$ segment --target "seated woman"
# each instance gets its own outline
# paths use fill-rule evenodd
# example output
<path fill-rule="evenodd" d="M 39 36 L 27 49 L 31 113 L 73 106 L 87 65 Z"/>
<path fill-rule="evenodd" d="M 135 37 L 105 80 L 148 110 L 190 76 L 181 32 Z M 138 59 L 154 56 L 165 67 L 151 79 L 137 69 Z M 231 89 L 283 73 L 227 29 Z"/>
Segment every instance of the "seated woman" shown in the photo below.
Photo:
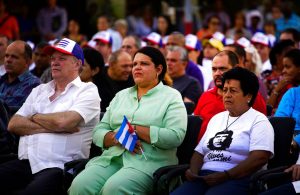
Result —
<path fill-rule="evenodd" d="M 82 70 L 80 74 L 80 79 L 84 82 L 92 82 L 96 83 L 98 82 L 94 82 L 100 77 L 100 72 L 103 71 L 104 67 L 104 61 L 103 57 L 99 52 L 94 49 L 88 47 L 83 49 L 84 57 L 84 63 L 82 67 Z"/>
<path fill-rule="evenodd" d="M 283 66 L 282 73 L 282 77 L 275 88 L 273 90 L 268 103 L 273 106 L 275 112 L 277 108 L 280 103 L 283 96 L 290 88 L 299 86 L 300 82 L 300 50 L 298 49 L 291 49 L 284 54 L 282 62 Z M 300 131 L 300 120 L 299 122 L 298 128 Z M 286 112 L 290 112 L 292 110 L 286 110 Z M 284 111 L 285 112 L 282 108 L 280 112 Z M 290 103 L 295 103 L 294 101 Z"/>
<path fill-rule="evenodd" d="M 214 116 L 210 121 L 203 137 L 196 148 L 191 160 L 190 167 L 186 172 L 187 181 L 172 193 L 172 195 L 183 194 L 249 194 L 249 184 L 251 175 L 262 168 L 273 154 L 274 140 L 274 131 L 272 126 L 266 116 L 259 112 L 251 108 L 257 94 L 259 86 L 257 77 L 254 73 L 239 67 L 235 67 L 224 74 L 223 86 L 223 100 L 226 111 L 220 113 Z"/>
<path fill-rule="evenodd" d="M 187 116 L 180 92 L 166 85 L 171 82 L 166 77 L 167 66 L 163 55 L 158 49 L 150 47 L 145 47 L 137 51 L 134 57 L 132 73 L 136 86 L 120 91 L 111 102 L 101 122 L 95 127 L 93 137 L 93 142 L 105 150 L 101 156 L 93 158 L 86 166 L 85 170 L 80 173 L 74 180 L 69 190 L 69 194 L 132 194 L 151 194 L 153 186 L 153 172 L 160 167 L 168 165 L 177 164 L 176 149 L 182 142 L 184 138 L 187 126 Z M 117 142 L 115 135 L 118 131 L 121 125 L 124 115 L 128 118 L 128 121 L 132 124 L 139 139 L 133 153 L 129 152 Z M 140 154 L 143 149 L 144 155 Z"/>
<path fill-rule="evenodd" d="M 296 87 L 294 87 L 289 89 L 283 96 L 281 100 L 274 116 L 281 117 L 293 117 L 295 120 L 296 121 L 294 134 L 294 140 L 292 144 L 295 146 L 293 147 L 300 147 L 300 86 Z"/>
<path fill-rule="evenodd" d="M 261 73 L 262 76 L 267 89 L 268 96 L 267 104 L 272 106 L 273 107 L 275 111 L 282 96 L 291 86 L 286 84 L 283 82 L 279 83 L 283 78 L 283 59 L 285 54 L 290 50 L 294 48 L 295 43 L 291 40 L 281 40 L 275 44 L 271 49 L 269 55 L 270 62 L 272 65 L 272 70 L 266 70 Z"/>

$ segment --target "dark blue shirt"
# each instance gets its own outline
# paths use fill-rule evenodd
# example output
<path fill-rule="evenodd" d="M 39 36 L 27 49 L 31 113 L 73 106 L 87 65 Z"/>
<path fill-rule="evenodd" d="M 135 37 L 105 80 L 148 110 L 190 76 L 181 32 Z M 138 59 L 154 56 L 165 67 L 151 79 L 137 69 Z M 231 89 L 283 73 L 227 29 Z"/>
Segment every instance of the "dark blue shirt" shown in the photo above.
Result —
<path fill-rule="evenodd" d="M 201 88 L 202 90 L 204 85 L 203 84 L 204 82 L 202 73 L 200 69 L 197 64 L 196 64 L 190 60 L 189 59 L 188 64 L 186 68 L 186 74 L 197 79 L 199 81 Z"/>
<path fill-rule="evenodd" d="M 7 74 L 3 75 L 0 79 L 0 99 L 5 102 L 8 106 L 13 107 L 18 107 L 22 106 L 25 101 L 27 97 L 30 93 L 32 89 L 40 84 L 40 79 L 28 71 L 25 71 L 25 72 L 17 77 L 13 82 L 9 83 L 7 82 L 8 78 Z"/>

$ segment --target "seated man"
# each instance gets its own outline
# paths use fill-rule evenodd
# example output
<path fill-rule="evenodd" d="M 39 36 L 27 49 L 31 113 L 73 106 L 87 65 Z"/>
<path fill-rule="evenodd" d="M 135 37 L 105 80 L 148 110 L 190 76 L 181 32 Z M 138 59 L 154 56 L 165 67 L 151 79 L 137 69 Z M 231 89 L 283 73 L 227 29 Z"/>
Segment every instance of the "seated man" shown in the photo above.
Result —
<path fill-rule="evenodd" d="M 105 64 L 108 64 L 108 61 L 110 54 L 111 56 L 112 50 L 113 39 L 110 33 L 106 31 L 100 31 L 94 35 L 92 39 L 96 44 L 94 47 L 97 51 L 101 53 L 104 59 Z"/>
<path fill-rule="evenodd" d="M 206 130 L 208 123 L 213 116 L 225 110 L 223 102 L 222 77 L 224 73 L 238 65 L 239 61 L 237 56 L 233 51 L 225 50 L 220 52 L 213 58 L 212 65 L 213 78 L 215 85 L 215 87 L 203 93 L 199 100 L 194 112 L 195 115 L 200 115 L 203 119 L 203 120 L 198 137 L 199 142 Z M 266 115 L 266 105 L 265 101 L 260 93 L 258 93 L 253 105 L 254 109 Z"/>
<path fill-rule="evenodd" d="M 32 91 L 19 111 L 13 116 L 8 125 L 8 130 L 20 136 L 18 156 L 18 159 L 3 163 L 0 167 L 0 188 L 2 193 L 9 193 L 13 190 L 21 190 L 20 194 L 62 194 L 62 183 L 64 163 L 75 159 L 88 158 L 92 139 L 92 131 L 99 119 L 100 99 L 95 85 L 90 82 L 86 83 L 82 82 L 79 77 L 79 73 L 84 59 L 82 50 L 78 44 L 71 40 L 64 38 L 56 45 L 46 48 L 47 52 L 51 55 L 51 65 L 53 80 L 46 84 L 42 84 Z"/>
<path fill-rule="evenodd" d="M 95 81 L 96 86 L 97 84 L 99 94 L 101 99 L 101 112 L 105 112 L 107 107 L 108 107 L 110 102 L 114 97 L 116 93 L 123 89 L 130 87 L 134 85 L 131 72 L 132 68 L 132 58 L 127 52 L 119 50 L 114 52 L 110 55 L 110 56 L 108 60 L 109 65 L 105 67 L 104 67 L 103 71 L 100 72 L 101 76 L 99 76 Z"/>
<path fill-rule="evenodd" d="M 173 81 L 173 87 L 178 90 L 181 94 L 184 102 L 192 102 L 196 105 L 200 96 L 201 96 L 202 92 L 201 86 L 200 85 L 198 81 L 192 77 L 188 76 L 186 73 L 186 68 L 188 61 L 188 56 L 187 51 L 183 48 L 178 46 L 175 46 L 168 48 L 166 59 L 166 60 L 168 67 L 168 72 Z"/>
<path fill-rule="evenodd" d="M 186 74 L 195 78 L 198 80 L 202 88 L 203 88 L 203 82 L 204 84 L 203 78 L 203 74 L 198 65 L 189 59 L 186 68 Z M 176 46 L 185 47 L 185 36 L 182 34 L 178 32 L 174 32 L 169 35 L 167 40 L 166 47 L 167 49 L 171 47 Z"/>
<path fill-rule="evenodd" d="M 45 53 L 43 49 L 50 45 L 46 42 L 41 42 L 35 47 L 33 55 L 33 59 L 35 66 L 33 70 L 31 72 L 38 77 L 41 78 L 42 74 L 49 68 L 50 68 L 50 56 Z M 50 78 L 49 82 L 51 80 Z M 45 83 L 47 82 L 42 82 Z"/>
<path fill-rule="evenodd" d="M 28 68 L 31 62 L 32 56 L 32 49 L 28 44 L 23 41 L 17 40 L 12 43 L 7 47 L 5 55 L 5 64 L 4 64 L 6 72 L 0 79 L 0 100 L 4 101 L 9 107 L 19 107 L 23 104 L 27 97 L 30 93 L 32 89 L 40 84 L 40 80 L 29 72 Z"/>

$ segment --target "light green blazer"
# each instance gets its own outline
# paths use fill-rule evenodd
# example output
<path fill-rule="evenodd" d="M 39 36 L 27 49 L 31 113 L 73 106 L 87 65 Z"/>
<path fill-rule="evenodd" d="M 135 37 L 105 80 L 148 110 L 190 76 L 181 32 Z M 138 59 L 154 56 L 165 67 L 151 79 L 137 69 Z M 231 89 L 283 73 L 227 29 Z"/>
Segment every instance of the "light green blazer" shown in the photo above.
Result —
<path fill-rule="evenodd" d="M 93 164 L 97 164 L 105 167 L 110 165 L 112 158 L 118 156 L 122 155 L 124 167 L 130 167 L 141 171 L 151 176 L 152 177 L 154 171 L 163 166 L 177 164 L 178 160 L 176 156 L 176 149 L 182 142 L 186 133 L 187 123 L 187 115 L 185 107 L 180 94 L 178 91 L 160 82 L 157 86 L 150 90 L 138 102 L 137 95 L 137 88 L 136 86 L 122 90 L 117 94 L 111 102 L 101 122 L 94 128 L 93 137 L 93 142 L 98 146 L 104 149 L 103 154 L 90 160 L 87 166 Z M 141 155 L 131 153 L 120 146 L 114 146 L 106 149 L 103 147 L 104 135 L 110 131 L 118 131 L 123 120 L 124 114 L 130 123 L 135 125 L 150 126 L 150 134 L 151 144 L 142 141 L 143 149 L 146 156 L 147 160 Z"/>

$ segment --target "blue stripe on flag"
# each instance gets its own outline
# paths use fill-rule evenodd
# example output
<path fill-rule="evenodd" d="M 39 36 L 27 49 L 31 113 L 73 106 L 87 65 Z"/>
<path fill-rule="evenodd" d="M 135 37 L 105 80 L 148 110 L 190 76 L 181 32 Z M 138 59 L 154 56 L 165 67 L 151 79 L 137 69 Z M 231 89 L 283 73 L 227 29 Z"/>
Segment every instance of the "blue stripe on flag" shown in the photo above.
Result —
<path fill-rule="evenodd" d="M 133 151 L 135 146 L 138 139 L 137 134 L 136 136 L 135 132 L 131 134 L 129 131 L 129 124 L 127 119 L 124 115 L 124 117 L 123 121 L 119 130 L 115 136 L 115 137 L 125 148 L 131 152 Z"/>
<path fill-rule="evenodd" d="M 132 152 L 134 150 L 137 140 L 137 136 L 135 135 L 133 135 L 131 136 L 132 140 L 128 150 Z"/>
<path fill-rule="evenodd" d="M 127 119 L 124 115 L 124 117 L 123 121 L 119 130 L 115 136 L 115 137 L 118 141 L 119 139 L 122 134 L 124 129 L 127 124 Z"/>

